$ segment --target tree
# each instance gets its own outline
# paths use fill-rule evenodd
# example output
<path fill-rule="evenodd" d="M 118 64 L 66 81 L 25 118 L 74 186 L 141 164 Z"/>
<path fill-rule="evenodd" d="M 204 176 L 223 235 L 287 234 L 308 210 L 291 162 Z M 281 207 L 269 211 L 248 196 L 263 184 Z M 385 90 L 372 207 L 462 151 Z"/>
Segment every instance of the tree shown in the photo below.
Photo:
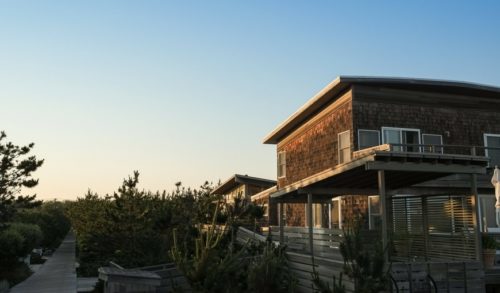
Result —
<path fill-rule="evenodd" d="M 23 209 L 18 211 L 13 219 L 12 217 L 11 223 L 19 222 L 24 223 L 34 224 L 40 227 L 40 228 L 43 233 L 43 238 L 40 245 L 45 248 L 54 249 L 58 247 L 68 232 L 71 224 L 65 214 L 69 202 L 60 202 L 55 200 L 53 201 L 47 201 L 42 203 L 41 206 L 31 209 Z"/>
<path fill-rule="evenodd" d="M 30 151 L 34 148 L 34 143 L 24 146 L 19 146 L 15 145 L 11 142 L 5 142 L 6 134 L 2 131 L 0 134 L 0 228 L 14 216 L 17 208 L 22 207 L 30 207 L 41 204 L 35 200 L 36 195 L 21 195 L 22 188 L 34 188 L 38 183 L 38 179 L 32 178 L 32 173 L 36 171 L 43 164 L 44 160 L 37 160 L 36 156 L 29 156 Z"/>
<path fill-rule="evenodd" d="M 79 263 L 79 273 L 86 276 L 96 276 L 98 268 L 108 262 L 113 261 L 125 267 L 131 268 L 157 264 L 168 261 L 168 251 L 170 239 L 169 235 L 172 225 L 172 198 L 168 196 L 166 192 L 152 192 L 138 189 L 139 174 L 136 170 L 133 175 L 123 180 L 123 183 L 112 196 L 108 195 L 102 197 L 89 191 L 86 196 L 68 204 L 67 213 L 77 238 Z M 192 204 L 181 209 L 177 214 L 192 210 Z M 187 218 L 183 218 L 181 223 L 185 223 Z"/>
<path fill-rule="evenodd" d="M 384 253 L 387 247 L 383 247 L 380 240 L 376 241 L 373 245 L 369 245 L 364 240 L 361 233 L 362 223 L 361 219 L 356 219 L 353 225 L 349 225 L 344 231 L 344 238 L 339 247 L 341 253 L 344 259 L 344 273 L 354 281 L 356 292 L 363 293 L 374 293 L 387 291 L 389 284 L 389 273 L 390 263 L 387 267 L 384 257 Z"/>

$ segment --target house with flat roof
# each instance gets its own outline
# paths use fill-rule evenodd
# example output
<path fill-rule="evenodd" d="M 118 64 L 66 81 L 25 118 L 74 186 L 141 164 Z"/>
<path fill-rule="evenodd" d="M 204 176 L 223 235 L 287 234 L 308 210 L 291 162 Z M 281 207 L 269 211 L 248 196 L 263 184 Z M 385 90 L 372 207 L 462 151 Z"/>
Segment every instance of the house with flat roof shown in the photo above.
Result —
<path fill-rule="evenodd" d="M 495 233 L 500 231 L 495 220 L 494 189 L 490 182 L 493 167 L 500 164 L 500 88 L 472 83 L 423 79 L 340 76 L 318 93 L 264 138 L 264 144 L 276 144 L 277 160 L 277 187 L 269 193 L 270 200 L 278 206 L 278 226 L 270 228 L 273 238 L 288 244 L 290 248 L 320 257 L 339 258 L 338 237 L 344 227 L 358 220 L 367 235 L 377 235 L 386 249 L 386 259 L 391 262 L 410 263 L 467 263 L 476 268 L 482 264 L 481 232 Z M 464 276 L 464 288 L 484 290 L 484 283 Z M 437 273 L 427 271 L 430 278 L 440 278 Z M 500 282 L 500 278 L 494 277 L 492 282 Z M 338 235 L 331 239 L 324 235 Z"/>

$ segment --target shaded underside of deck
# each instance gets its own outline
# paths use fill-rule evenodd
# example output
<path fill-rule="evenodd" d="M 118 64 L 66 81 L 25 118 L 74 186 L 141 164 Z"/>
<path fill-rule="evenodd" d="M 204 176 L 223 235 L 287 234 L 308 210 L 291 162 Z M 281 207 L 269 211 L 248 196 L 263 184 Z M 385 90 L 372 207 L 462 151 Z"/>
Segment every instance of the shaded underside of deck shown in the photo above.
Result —
<path fill-rule="evenodd" d="M 323 171 L 284 187 L 271 195 L 272 200 L 279 202 L 306 202 L 308 193 L 314 194 L 313 200 L 318 201 L 325 200 L 340 195 L 373 195 L 379 192 L 379 181 L 378 174 L 380 170 L 385 172 L 385 189 L 390 193 L 397 193 L 398 190 L 415 186 L 424 182 L 434 181 L 451 175 L 458 174 L 468 177 L 466 181 L 470 181 L 470 175 L 479 175 L 487 173 L 488 158 L 481 156 L 453 155 L 426 153 L 417 153 L 380 151 L 375 149 L 357 156 L 351 161 Z M 464 193 L 470 191 L 470 187 L 462 186 L 447 186 L 448 189 L 455 189 L 455 192 Z M 439 186 L 419 186 L 420 190 L 439 193 Z"/>

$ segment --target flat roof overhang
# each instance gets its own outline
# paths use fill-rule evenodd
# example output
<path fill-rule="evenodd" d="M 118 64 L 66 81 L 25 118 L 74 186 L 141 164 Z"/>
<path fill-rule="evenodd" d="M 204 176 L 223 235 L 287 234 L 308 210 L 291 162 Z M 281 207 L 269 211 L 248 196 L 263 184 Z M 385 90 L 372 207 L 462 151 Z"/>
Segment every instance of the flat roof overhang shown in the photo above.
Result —
<path fill-rule="evenodd" d="M 412 153 L 374 150 L 367 155 L 353 160 L 347 163 L 330 168 L 304 179 L 284 187 L 271 195 L 272 200 L 278 202 L 305 202 L 308 193 L 313 194 L 313 202 L 325 202 L 336 196 L 343 195 L 378 195 L 378 171 L 383 170 L 385 174 L 386 189 L 390 192 L 410 187 L 416 184 L 455 174 L 486 174 L 486 169 L 489 161 L 487 157 L 479 156 L 457 155 L 426 153 Z M 461 188 L 456 190 L 465 190 Z"/>
<path fill-rule="evenodd" d="M 268 134 L 263 140 L 263 144 L 276 144 L 304 122 L 321 110 L 326 105 L 339 97 L 343 93 L 349 90 L 352 85 L 363 85 L 384 87 L 398 89 L 424 91 L 430 91 L 451 94 L 465 94 L 480 97 L 492 98 L 496 100 L 500 98 L 500 87 L 497 87 L 475 83 L 454 81 L 431 79 L 409 78 L 379 77 L 353 76 L 339 76 L 315 95 L 295 112 Z"/>

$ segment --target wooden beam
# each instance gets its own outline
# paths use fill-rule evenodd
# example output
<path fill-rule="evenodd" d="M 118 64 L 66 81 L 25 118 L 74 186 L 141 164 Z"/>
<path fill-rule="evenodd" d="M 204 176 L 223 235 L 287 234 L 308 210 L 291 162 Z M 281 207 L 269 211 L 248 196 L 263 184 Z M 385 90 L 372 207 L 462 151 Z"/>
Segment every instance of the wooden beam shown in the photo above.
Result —
<path fill-rule="evenodd" d="M 308 213 L 307 218 L 308 223 L 309 227 L 309 243 L 311 256 L 315 255 L 314 254 L 313 247 L 313 219 L 312 215 L 313 211 L 312 206 L 312 195 L 310 192 L 307 196 L 308 201 L 307 204 Z"/>
<path fill-rule="evenodd" d="M 381 161 L 368 161 L 365 166 L 366 170 L 379 170 L 392 171 L 415 172 L 445 173 L 454 174 L 486 174 L 486 168 L 482 166 L 471 165 L 451 164 L 439 164 L 427 163 L 399 162 L 391 161 L 387 162 Z"/>
<path fill-rule="evenodd" d="M 275 198 L 272 202 L 283 203 L 301 203 L 306 204 L 307 202 L 307 197 L 308 196 L 305 195 L 298 197 L 297 196 L 293 197 L 289 197 Z M 327 203 L 331 202 L 332 197 L 319 196 L 313 198 L 313 203 Z"/>
<path fill-rule="evenodd" d="M 386 189 L 385 182 L 385 170 L 378 170 L 378 183 L 380 200 L 382 217 L 382 245 L 384 253 L 384 258 L 387 264 L 389 260 L 388 253 L 388 236 L 387 227 L 388 224 L 387 205 Z"/>
<path fill-rule="evenodd" d="M 287 186 L 272 194 L 271 193 L 271 197 L 277 198 L 295 191 L 299 188 L 306 187 L 337 175 L 342 174 L 356 168 L 362 168 L 367 160 L 373 160 L 373 156 L 364 158 L 363 158 L 343 164 L 339 166 L 330 168 L 320 172 L 298 181 L 291 184 Z"/>
<path fill-rule="evenodd" d="M 346 188 L 324 187 L 305 187 L 303 188 L 299 188 L 297 191 L 298 194 L 307 194 L 312 193 L 315 195 L 322 195 L 331 196 L 332 199 L 336 195 L 374 195 L 378 194 L 378 190 L 374 188 Z"/>
<path fill-rule="evenodd" d="M 409 187 L 407 188 L 402 188 L 394 189 L 386 191 L 386 194 L 391 196 L 401 194 L 409 194 L 413 196 L 428 196 L 449 195 L 470 195 L 470 188 L 442 188 L 434 187 L 436 188 L 416 187 Z"/>

